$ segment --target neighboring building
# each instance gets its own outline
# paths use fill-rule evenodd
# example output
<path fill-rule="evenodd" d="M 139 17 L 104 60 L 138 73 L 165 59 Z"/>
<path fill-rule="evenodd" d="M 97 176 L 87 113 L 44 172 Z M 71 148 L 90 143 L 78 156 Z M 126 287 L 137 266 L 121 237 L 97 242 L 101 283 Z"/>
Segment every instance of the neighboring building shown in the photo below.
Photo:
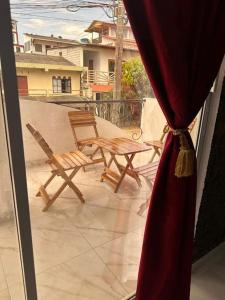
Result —
<path fill-rule="evenodd" d="M 24 36 L 25 42 L 25 53 L 33 53 L 45 55 L 61 56 L 76 65 L 85 69 L 82 75 L 82 87 L 83 95 L 93 99 L 102 99 L 105 93 L 108 93 L 113 91 L 115 65 L 115 52 L 116 30 L 116 24 L 99 21 L 93 21 L 86 31 L 92 33 L 92 37 L 91 41 L 87 39 L 83 39 L 79 42 L 74 40 L 64 39 L 60 37 L 46 36 L 30 34 L 26 33 Z M 138 50 L 131 28 L 128 26 L 124 26 L 124 41 L 123 60 L 126 61 L 131 58 L 139 56 Z M 97 38 L 94 36 L 97 34 Z"/>
<path fill-rule="evenodd" d="M 16 65 L 19 96 L 47 96 L 80 95 L 80 79 L 83 68 L 74 64 L 62 57 L 58 56 L 52 56 L 22 53 L 16 53 Z"/>
<path fill-rule="evenodd" d="M 85 68 L 86 71 L 83 72 L 82 83 L 84 94 L 88 97 L 95 99 L 101 99 L 104 93 L 112 92 L 113 90 L 114 79 L 115 57 L 115 46 L 104 45 L 100 44 L 81 44 L 76 46 L 64 48 L 47 50 L 49 55 L 62 56 L 76 65 L 78 65 Z M 137 50 L 124 48 L 123 55 L 123 60 L 125 61 L 131 58 L 139 56 L 139 52 Z"/>
<path fill-rule="evenodd" d="M 17 22 L 16 20 L 12 20 L 12 32 L 13 40 L 14 52 L 19 53 L 19 52 L 23 52 L 24 48 L 23 44 L 22 46 L 21 44 L 20 46 L 18 33 L 17 26 Z"/>
<path fill-rule="evenodd" d="M 100 21 L 94 20 L 91 24 L 84 32 L 88 32 L 92 34 L 91 43 L 95 44 L 99 44 L 115 46 L 116 40 L 116 25 L 117 24 Z M 138 50 L 137 46 L 132 30 L 130 26 L 124 26 L 123 35 L 124 39 L 123 40 L 124 48 Z"/>
<path fill-rule="evenodd" d="M 74 40 L 65 39 L 60 36 L 58 37 L 54 37 L 53 35 L 49 36 L 38 35 L 34 34 L 25 33 L 24 36 L 24 52 L 27 53 L 41 54 L 46 55 L 48 50 L 54 48 L 66 47 L 70 46 L 77 45 L 80 43 Z"/>

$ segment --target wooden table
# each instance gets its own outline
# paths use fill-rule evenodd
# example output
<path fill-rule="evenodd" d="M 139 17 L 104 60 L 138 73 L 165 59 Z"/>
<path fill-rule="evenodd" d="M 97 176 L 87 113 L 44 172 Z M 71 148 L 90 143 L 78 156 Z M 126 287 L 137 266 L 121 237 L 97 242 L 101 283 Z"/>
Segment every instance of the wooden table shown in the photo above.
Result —
<path fill-rule="evenodd" d="M 136 154 L 141 152 L 148 151 L 152 149 L 151 147 L 144 144 L 138 143 L 126 138 L 116 138 L 110 139 L 102 138 L 104 139 L 99 138 L 96 142 L 98 146 L 106 150 L 108 150 L 111 156 L 103 173 L 101 176 L 102 181 L 107 180 L 115 186 L 115 193 L 117 192 L 125 176 L 128 175 L 135 179 L 138 185 L 141 187 L 141 183 L 140 179 L 138 175 L 134 170 L 132 162 Z M 125 166 L 121 165 L 116 158 L 117 154 L 119 156 L 124 156 L 127 162 Z M 117 173 L 113 170 L 112 170 L 111 166 L 114 161 L 119 173 Z"/>

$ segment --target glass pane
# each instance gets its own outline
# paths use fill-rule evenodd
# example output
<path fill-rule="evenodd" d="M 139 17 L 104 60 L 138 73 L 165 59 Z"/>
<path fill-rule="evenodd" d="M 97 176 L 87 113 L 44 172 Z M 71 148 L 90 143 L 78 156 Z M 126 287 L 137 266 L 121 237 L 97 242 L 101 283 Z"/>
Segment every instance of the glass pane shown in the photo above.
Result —
<path fill-rule="evenodd" d="M 99 0 L 94 8 L 85 1 L 73 1 L 74 7 L 56 4 L 57 10 L 50 9 L 46 1 L 38 1 L 38 18 L 34 18 L 37 7 L 35 3 L 20 1 L 11 1 L 13 17 L 18 19 L 18 28 L 20 40 L 24 31 L 24 41 L 30 46 L 24 48 L 25 53 L 16 54 L 17 76 L 27 76 L 26 95 L 20 93 L 20 101 L 30 206 L 35 263 L 37 278 L 38 299 L 115 300 L 123 300 L 136 290 L 138 270 L 148 206 L 154 180 L 141 176 L 137 177 L 133 167 L 141 167 L 150 163 L 159 161 L 166 135 L 163 131 L 166 125 L 166 120 L 158 104 L 147 76 L 131 29 L 124 11 L 125 25 L 121 37 L 123 41 L 122 51 L 116 51 L 117 37 L 116 15 L 121 10 L 114 7 L 119 1 L 106 1 L 107 5 Z M 107 147 L 103 149 L 109 171 L 105 174 L 104 158 L 101 151 L 89 141 L 85 147 L 84 139 L 96 137 L 92 122 L 88 122 L 88 116 L 80 118 L 80 124 L 72 131 L 68 116 L 69 111 L 91 112 L 95 116 L 99 136 L 113 144 L 112 138 L 128 138 L 130 144 L 124 146 L 125 150 L 135 142 L 145 148 L 145 142 L 155 140 L 159 142 L 159 148 L 156 152 L 152 146 L 148 151 L 137 154 L 118 191 L 115 194 L 115 182 L 118 182 L 127 163 L 125 155 L 116 155 L 116 162 Z M 78 148 L 85 155 L 99 161 L 79 169 L 72 181 L 75 186 L 66 186 L 55 195 L 64 182 L 65 176 L 53 176 L 58 167 L 50 163 L 55 159 L 49 159 L 49 147 L 46 155 L 39 145 L 44 144 L 42 139 L 35 140 L 26 127 L 27 123 L 31 124 L 44 138 L 54 153 L 63 154 L 59 159 L 63 164 L 62 168 L 69 177 L 68 164 L 73 166 L 77 159 L 79 164 L 80 158 L 68 158 L 68 152 Z M 116 80 L 121 77 L 119 97 L 114 99 Z M 47 56 L 41 53 L 31 54 L 35 49 L 35 43 L 47 51 Z M 81 202 L 77 193 L 73 191 L 77 188 L 82 192 L 85 203 Z M 192 133 L 195 140 L 198 130 L 198 122 L 196 122 Z M 46 207 L 46 203 L 51 203 L 51 207 Z M 83 126 L 86 120 L 89 125 Z M 122 57 L 118 57 L 118 53 L 122 53 Z M 68 95 L 72 88 L 72 95 Z M 44 95 L 39 98 L 38 93 Z M 23 15 L 20 8 L 24 9 Z"/>
<path fill-rule="evenodd" d="M 0 299 L 9 299 L 21 300 L 25 299 L 24 292 L 22 270 L 20 256 L 20 249 L 18 241 L 18 236 L 16 220 L 13 193 L 12 187 L 13 185 L 11 178 L 8 151 L 6 137 L 6 130 L 3 111 L 3 93 L 1 77 L 0 78 L 0 179 L 1 177 L 0 184 Z"/>

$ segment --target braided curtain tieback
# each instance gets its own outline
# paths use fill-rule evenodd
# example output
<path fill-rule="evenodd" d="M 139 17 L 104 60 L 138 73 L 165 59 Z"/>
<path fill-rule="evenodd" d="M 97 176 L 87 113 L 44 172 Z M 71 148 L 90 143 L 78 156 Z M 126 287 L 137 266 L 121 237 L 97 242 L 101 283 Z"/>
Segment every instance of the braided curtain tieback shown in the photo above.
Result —
<path fill-rule="evenodd" d="M 175 176 L 179 178 L 192 176 L 194 172 L 195 151 L 189 144 L 186 134 L 187 131 L 188 133 L 188 128 L 182 129 L 177 129 L 169 128 L 169 130 L 173 135 L 178 136 L 179 136 L 180 144 L 180 148 L 176 163 L 175 170 Z"/>

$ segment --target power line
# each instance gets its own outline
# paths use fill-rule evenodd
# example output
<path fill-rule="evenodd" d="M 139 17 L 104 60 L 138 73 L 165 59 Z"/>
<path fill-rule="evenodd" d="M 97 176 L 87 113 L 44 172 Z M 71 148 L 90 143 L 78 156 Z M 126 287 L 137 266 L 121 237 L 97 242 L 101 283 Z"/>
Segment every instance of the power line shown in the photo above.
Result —
<path fill-rule="evenodd" d="M 25 13 L 13 13 L 13 15 L 26 16 L 37 17 L 45 19 L 49 19 L 58 20 L 69 21 L 73 22 L 86 23 L 86 24 L 91 22 L 94 20 L 85 20 L 77 19 L 63 18 L 51 16 L 45 16 L 33 14 Z M 30 19 L 32 18 L 28 18 L 26 19 Z"/>

